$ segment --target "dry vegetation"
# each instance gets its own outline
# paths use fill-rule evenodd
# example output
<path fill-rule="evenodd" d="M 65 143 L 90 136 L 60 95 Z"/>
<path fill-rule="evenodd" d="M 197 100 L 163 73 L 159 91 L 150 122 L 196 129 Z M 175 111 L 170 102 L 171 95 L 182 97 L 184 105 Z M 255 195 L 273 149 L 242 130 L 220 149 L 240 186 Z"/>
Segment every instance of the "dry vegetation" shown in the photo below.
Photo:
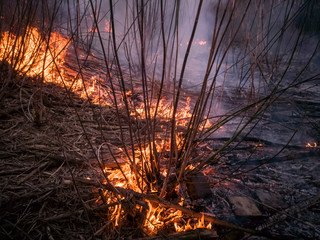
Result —
<path fill-rule="evenodd" d="M 37 239 L 46 238 L 53 239 L 52 235 L 59 238 L 87 238 L 98 231 L 103 224 L 103 215 L 94 201 L 99 194 L 90 184 L 78 182 L 78 179 L 86 180 L 88 178 L 96 179 L 98 175 L 94 168 L 96 161 L 90 161 L 93 157 L 86 138 L 94 142 L 99 136 L 99 131 L 94 123 L 94 112 L 98 110 L 97 107 L 90 108 L 87 102 L 73 95 L 71 103 L 62 87 L 50 84 L 45 85 L 42 89 L 45 110 L 43 111 L 42 122 L 38 123 L 39 100 L 37 94 L 40 89 L 40 85 L 32 79 L 13 75 L 12 79 L 7 85 L 6 90 L 1 102 L 1 235 L 1 239 Z M 7 79 L 8 71 L 7 66 L 1 64 L 1 82 Z M 87 131 L 85 135 L 76 114 L 80 114 Z M 112 122 L 112 114 L 105 109 L 106 116 Z"/>
<path fill-rule="evenodd" d="M 100 1 L 16 1 L 1 3 L 0 84 L 0 238 L 7 239 L 119 239 L 135 238 L 228 239 L 229 235 L 240 236 L 259 236 L 278 239 L 294 237 L 286 232 L 261 231 L 248 224 L 244 227 L 206 213 L 193 197 L 203 190 L 211 192 L 207 179 L 203 180 L 204 172 L 212 181 L 211 188 L 229 181 L 245 182 L 246 174 L 283 159 L 282 154 L 293 149 L 302 156 L 313 157 L 319 154 L 317 143 L 309 143 L 312 154 L 305 153 L 305 147 L 290 144 L 300 127 L 295 125 L 278 144 L 250 136 L 271 117 L 273 108 L 288 103 L 283 100 L 291 96 L 313 107 L 299 112 L 299 119 L 306 120 L 315 132 L 319 131 L 319 124 L 311 119 L 319 119 L 316 98 L 308 102 L 298 90 L 318 88 L 319 70 L 313 66 L 317 62 L 319 47 L 318 29 L 310 31 L 312 6 L 319 7 L 314 1 L 245 1 L 241 3 L 232 0 L 213 2 L 199 1 L 193 6 L 196 10 L 191 17 L 191 30 L 187 34 L 187 43 L 182 42 L 183 24 L 181 15 L 186 6 L 180 1 L 125 1 L 104 3 Z M 203 78 L 198 81 L 198 88 L 188 92 L 186 81 L 192 48 L 205 45 L 207 49 Z M 214 24 L 209 28 L 209 42 L 195 38 L 204 10 L 210 11 Z M 305 209 L 318 204 L 320 197 L 315 195 L 298 209 Z M 215 107 L 220 105 L 227 109 L 221 114 L 214 113 Z M 233 165 L 224 175 L 214 172 L 213 168 L 224 170 Z M 123 14 L 123 22 L 117 22 L 118 10 Z M 306 223 L 314 229 L 314 235 L 319 233 L 318 226 Z M 290 215 L 291 208 L 278 214 Z M 306 49 L 303 45 L 307 40 L 312 44 Z M 225 131 L 229 136 L 221 136 L 219 131 Z M 264 152 L 259 150 L 266 145 L 270 145 Z M 227 202 L 222 196 L 215 196 L 222 201 Z M 168 235 L 176 231 L 185 233 Z M 252 162 L 252 157 L 262 158 Z M 200 185 L 208 185 L 207 190 Z"/>

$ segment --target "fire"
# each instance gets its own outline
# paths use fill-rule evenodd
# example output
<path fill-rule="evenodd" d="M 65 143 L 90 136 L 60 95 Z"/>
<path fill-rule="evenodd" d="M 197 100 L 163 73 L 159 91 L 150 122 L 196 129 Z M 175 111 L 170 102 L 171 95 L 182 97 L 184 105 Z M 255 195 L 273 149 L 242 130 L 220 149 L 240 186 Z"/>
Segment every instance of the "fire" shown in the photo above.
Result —
<path fill-rule="evenodd" d="M 196 39 L 192 44 L 193 45 L 194 45 L 197 46 L 195 45 L 203 46 L 207 45 L 207 41 L 203 40 Z M 186 45 L 189 45 L 189 43 L 187 40 Z"/>
<path fill-rule="evenodd" d="M 153 204 L 149 201 L 148 200 L 148 205 L 149 207 L 144 226 L 147 229 L 151 232 L 156 233 L 160 227 L 164 226 L 167 221 L 172 222 L 174 218 L 180 217 L 183 214 L 179 211 L 170 211 L 170 209 L 167 213 L 165 210 L 166 209 L 159 206 L 153 206 Z"/>
<path fill-rule="evenodd" d="M 56 64 L 59 68 L 63 65 L 69 40 L 58 33 L 51 33 L 49 41 L 43 38 L 36 28 L 28 27 L 24 37 L 21 36 L 17 37 L 7 32 L 3 33 L 0 45 L 0 61 L 6 61 L 12 65 L 17 72 L 24 74 L 30 77 L 43 77 L 46 82 L 62 82 L 61 78 L 56 68 Z"/>
<path fill-rule="evenodd" d="M 192 224 L 191 225 L 191 220 L 193 219 L 188 219 L 187 223 L 182 226 L 178 226 L 180 225 L 176 222 L 174 224 L 175 229 L 177 232 L 181 232 L 190 230 L 194 230 L 198 228 L 201 228 L 212 229 L 212 224 L 210 223 L 209 222 L 206 226 L 204 219 L 204 214 L 202 214 L 202 217 L 198 219 L 196 223 Z"/>
<path fill-rule="evenodd" d="M 84 99 L 90 98 L 94 104 L 111 105 L 111 100 L 107 98 L 109 89 L 100 86 L 105 80 L 95 76 L 85 81 L 81 78 L 77 78 L 77 73 L 70 73 L 70 70 L 64 66 L 66 56 L 69 45 L 69 39 L 56 32 L 51 32 L 49 40 L 45 39 L 36 28 L 30 27 L 26 29 L 26 35 L 17 37 L 5 31 L 2 35 L 0 46 L 0 61 L 7 61 L 19 73 L 31 77 L 37 77 L 42 78 L 44 82 L 54 83 L 63 87 L 72 88 L 72 91 L 77 93 Z M 68 71 L 68 75 L 64 73 Z"/>
<path fill-rule="evenodd" d="M 187 96 L 186 102 L 184 107 L 180 108 L 177 112 L 175 116 L 176 120 L 176 124 L 177 126 L 186 127 L 188 124 L 189 120 L 192 116 L 190 103 L 192 98 L 188 97 Z M 157 116 L 163 120 L 168 122 L 171 118 L 173 113 L 173 107 L 171 103 L 166 103 L 165 99 L 161 99 L 159 103 L 157 112 Z M 146 118 L 145 113 L 145 108 L 144 103 L 141 103 L 140 106 L 136 107 L 135 109 L 131 111 L 131 116 L 135 116 L 139 119 L 144 119 Z M 150 106 L 150 117 L 153 118 L 155 114 L 156 110 L 156 105 L 157 104 L 153 103 Z M 211 127 L 211 123 L 210 123 L 209 119 L 206 119 L 203 125 L 202 124 L 199 128 L 201 131 L 203 128 L 207 128 Z M 130 91 L 125 94 L 128 96 L 132 95 L 131 91 Z"/>
<path fill-rule="evenodd" d="M 308 143 L 307 142 L 306 147 L 313 148 L 317 148 L 317 144 L 315 141 L 312 145 L 312 143 Z"/>
<path fill-rule="evenodd" d="M 155 204 L 148 200 L 145 200 L 148 206 L 143 226 L 149 234 L 156 234 L 160 228 L 166 225 L 172 224 L 177 232 L 185 231 L 198 228 L 206 228 L 211 229 L 211 225 L 210 223 L 206 225 L 204 221 L 204 217 L 197 219 L 191 224 L 191 219 L 186 223 L 184 219 L 181 211 L 173 209 L 167 209 L 159 205 Z M 134 170 L 129 162 L 123 163 L 123 161 L 120 165 L 121 169 L 110 169 L 106 168 L 105 172 L 112 183 L 115 186 L 133 190 L 137 192 L 143 192 L 147 191 L 147 187 L 145 183 L 144 186 L 142 180 L 137 179 L 137 176 L 134 172 Z M 147 146 L 141 150 L 143 151 L 136 150 L 136 164 L 139 169 L 142 167 L 140 159 L 142 154 L 148 163 L 148 157 L 151 150 L 151 146 Z M 123 215 L 123 210 L 121 206 L 117 206 L 112 213 L 112 218 L 114 222 L 115 226 L 118 226 L 120 220 Z M 162 141 L 155 145 L 158 151 L 165 146 L 165 142 Z M 151 185 L 151 191 L 155 192 L 158 190 Z M 161 170 L 164 176 L 167 174 L 166 169 Z M 183 199 L 181 199 L 179 204 L 182 206 L 183 204 Z M 108 203 L 114 201 L 109 197 Z M 120 147 L 119 150 L 121 152 L 123 151 Z M 191 170 L 194 166 L 190 165 Z"/>
<path fill-rule="evenodd" d="M 30 77 L 43 77 L 44 82 L 50 82 L 70 88 L 75 92 L 85 99 L 90 98 L 94 104 L 111 105 L 112 100 L 107 98 L 109 90 L 105 87 L 101 87 L 101 83 L 105 80 L 95 76 L 85 81 L 83 79 L 67 76 L 63 73 L 69 70 L 64 65 L 66 55 L 69 44 L 69 39 L 64 37 L 60 34 L 55 32 L 51 33 L 49 42 L 44 39 L 36 28 L 28 27 L 25 37 L 17 37 L 6 32 L 2 36 L 3 40 L 0 45 L 0 60 L 5 60 L 12 65 L 15 66 L 15 70 Z M 176 113 L 176 122 L 177 126 L 187 126 L 189 120 L 191 116 L 190 97 L 188 97 L 185 106 Z M 170 120 L 172 116 L 173 110 L 172 104 L 168 103 L 163 99 L 161 99 L 158 106 L 157 115 L 162 119 Z M 145 109 L 144 104 L 142 104 L 130 113 L 140 119 L 145 119 Z M 150 116 L 154 117 L 156 110 L 156 103 L 150 104 Z M 209 128 L 211 123 L 207 120 L 204 125 L 199 128 Z M 106 28 L 110 31 L 110 24 L 106 20 Z M 133 94 L 129 91 L 125 94 L 129 97 Z M 201 41 L 202 45 L 205 42 Z"/>
<path fill-rule="evenodd" d="M 165 103 L 165 99 L 161 99 L 158 106 L 157 114 L 161 116 L 162 118 L 167 119 L 171 118 L 173 111 L 172 106 L 169 104 Z M 143 103 L 142 103 L 133 111 L 132 111 L 131 115 L 135 115 L 140 119 L 145 119 L 145 107 Z M 154 103 L 153 102 L 150 106 L 150 116 L 153 117 L 155 116 L 156 108 L 156 104 Z"/>
<path fill-rule="evenodd" d="M 50 38 L 46 38 L 35 28 L 29 27 L 24 36 L 15 36 L 7 32 L 3 32 L 0 44 L 0 61 L 7 61 L 18 73 L 34 78 L 41 78 L 45 82 L 55 83 L 60 86 L 66 87 L 85 99 L 90 99 L 94 104 L 111 105 L 112 101 L 108 99 L 109 91 L 108 87 L 101 87 L 105 80 L 98 76 L 94 76 L 86 80 L 79 78 L 77 73 L 74 73 L 64 65 L 70 41 L 69 39 L 56 32 L 50 33 Z M 170 144 L 159 135 L 157 140 L 152 146 L 147 144 L 144 147 L 135 149 L 135 165 L 121 156 L 119 162 L 121 169 L 103 169 L 114 186 L 133 190 L 140 193 L 149 191 L 154 192 L 158 191 L 151 182 L 148 190 L 143 176 L 136 174 L 143 168 L 150 168 L 150 154 L 155 147 L 159 153 L 161 150 L 170 151 Z M 148 206 L 143 226 L 151 234 L 157 233 L 158 229 L 168 224 L 172 224 L 177 231 L 185 231 L 190 229 L 203 228 L 211 228 L 211 224 L 205 225 L 204 220 L 204 216 L 192 223 L 190 218 L 186 223 L 180 210 L 169 209 L 145 200 Z M 176 116 L 176 125 L 182 127 L 186 127 L 192 115 L 190 106 L 191 98 L 188 97 L 184 106 L 177 111 Z M 172 117 L 173 111 L 172 104 L 161 98 L 158 106 L 157 115 L 162 121 L 169 122 Z M 125 212 L 124 206 L 119 204 L 112 207 L 111 218 L 115 226 L 118 226 Z M 131 115 L 139 119 L 144 119 L 146 116 L 144 104 L 141 105 L 131 111 Z M 118 201 L 120 201 L 106 191 L 103 193 L 107 204 Z M 150 117 L 154 117 L 156 113 L 156 104 L 152 103 L 150 107 Z M 181 143 L 183 137 L 181 132 L 177 132 L 176 137 L 177 144 Z M 107 20 L 105 29 L 108 33 L 112 31 L 109 23 Z M 127 91 L 126 95 L 130 100 L 133 95 L 132 91 Z M 210 123 L 208 120 L 203 124 L 202 128 L 210 127 Z M 164 176 L 168 173 L 166 168 L 160 169 Z M 124 156 L 124 149 L 119 148 L 119 153 Z M 200 41 L 199 45 L 205 45 L 206 41 Z M 164 130 L 166 127 L 162 124 L 160 129 Z M 190 169 L 195 168 L 191 164 Z M 92 180 L 88 176 L 86 180 Z M 183 205 L 183 199 L 179 204 Z M 83 58 L 86 56 L 79 56 Z"/>
<path fill-rule="evenodd" d="M 94 33 L 95 31 L 95 33 L 99 31 L 95 28 L 91 28 L 88 30 L 90 33 Z"/>
<path fill-rule="evenodd" d="M 104 28 L 106 32 L 108 32 L 112 33 L 112 29 L 109 21 L 107 19 L 105 23 L 105 28 Z"/>

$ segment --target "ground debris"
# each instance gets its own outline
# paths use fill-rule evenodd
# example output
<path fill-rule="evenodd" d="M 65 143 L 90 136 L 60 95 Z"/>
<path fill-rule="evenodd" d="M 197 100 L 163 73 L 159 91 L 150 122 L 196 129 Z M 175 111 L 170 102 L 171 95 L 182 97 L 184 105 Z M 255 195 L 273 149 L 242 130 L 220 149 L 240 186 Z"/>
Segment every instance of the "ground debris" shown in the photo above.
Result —
<path fill-rule="evenodd" d="M 40 85 L 33 79 L 23 78 L 16 75 L 8 84 L 0 102 L 0 227 L 0 239 L 80 239 L 86 239 L 91 238 L 104 222 L 104 217 L 85 207 L 84 202 L 93 202 L 99 197 L 97 192 L 90 186 L 72 181 L 72 175 L 75 177 L 96 179 L 98 175 L 92 165 L 96 164 L 86 137 L 96 146 L 96 130 L 88 124 L 84 126 L 88 136 L 84 136 L 80 120 L 86 121 L 97 122 L 97 118 L 89 104 L 86 105 L 84 100 L 73 94 L 67 95 L 65 89 L 52 84 L 45 84 L 42 89 L 43 99 L 42 107 L 43 113 L 41 122 L 37 118 L 37 114 L 35 107 L 39 100 L 38 95 L 32 93 L 40 91 Z M 104 114 L 104 119 L 114 124 L 113 115 L 108 112 L 110 108 L 104 108 L 99 113 Z M 105 137 L 110 136 L 115 139 L 116 131 L 104 130 Z M 77 119 L 76 111 L 82 119 Z M 7 78 L 0 78 L 1 81 L 7 81 Z M 63 155 L 62 145 L 65 151 Z"/>
<path fill-rule="evenodd" d="M 196 175 L 191 176 L 187 183 L 188 192 L 192 200 L 203 199 L 209 198 L 212 196 L 212 192 L 210 188 L 210 186 L 205 175 L 203 173 L 199 173 Z"/>
<path fill-rule="evenodd" d="M 271 193 L 261 189 L 260 189 L 256 191 L 256 193 L 260 201 L 265 205 L 278 209 L 282 209 L 287 207 L 287 205 L 282 199 L 280 195 L 276 193 Z"/>
<path fill-rule="evenodd" d="M 228 198 L 230 202 L 234 205 L 234 210 L 236 215 L 241 216 L 261 216 L 261 213 L 253 201 L 248 198 L 244 197 L 236 196 L 232 196 Z"/>
<path fill-rule="evenodd" d="M 195 229 L 197 230 L 188 231 L 179 233 L 171 234 L 163 236 L 158 236 L 143 238 L 138 239 L 141 240 L 158 240 L 162 239 L 175 240 L 186 240 L 201 239 L 212 240 L 219 239 L 219 237 L 216 232 L 216 231 L 205 229 Z"/>
<path fill-rule="evenodd" d="M 320 194 L 317 195 L 311 198 L 307 199 L 304 200 L 295 205 L 288 208 L 272 216 L 264 223 L 256 228 L 256 229 L 261 230 L 265 229 L 275 224 L 280 221 L 282 221 L 289 217 L 291 217 L 295 218 L 294 216 L 300 212 L 304 211 L 305 209 L 317 204 L 320 202 Z"/>

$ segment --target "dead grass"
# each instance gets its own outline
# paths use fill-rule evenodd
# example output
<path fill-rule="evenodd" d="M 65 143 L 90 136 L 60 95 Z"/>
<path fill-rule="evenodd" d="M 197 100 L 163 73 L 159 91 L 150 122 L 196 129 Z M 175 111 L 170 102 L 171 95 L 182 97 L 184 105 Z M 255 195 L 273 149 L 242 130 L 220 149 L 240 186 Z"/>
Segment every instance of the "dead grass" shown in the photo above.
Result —
<path fill-rule="evenodd" d="M 38 108 L 37 93 L 40 87 L 35 80 L 13 75 L 8 81 L 8 70 L 6 65 L 1 65 L 1 85 L 9 81 L 1 100 L 0 121 L 0 186 L 1 190 L 0 207 L 0 233 L 1 239 L 68 239 L 72 238 L 85 239 L 102 234 L 101 227 L 105 226 L 103 210 L 99 213 L 93 209 L 100 206 L 94 203 L 99 196 L 97 188 L 93 189 L 88 183 L 81 183 L 81 179 L 91 179 L 98 183 L 97 162 L 88 143 L 88 139 L 95 149 L 102 136 L 97 123 L 97 118 L 103 116 L 104 120 L 109 122 L 109 129 L 103 129 L 104 137 L 116 144 L 117 140 L 117 131 L 112 130 L 113 116 L 111 109 L 100 109 L 72 94 L 72 102 L 63 88 L 48 84 L 43 87 L 44 104 L 41 106 L 43 113 L 42 123 L 37 121 Z M 83 126 L 77 117 L 76 111 L 81 118 Z"/>

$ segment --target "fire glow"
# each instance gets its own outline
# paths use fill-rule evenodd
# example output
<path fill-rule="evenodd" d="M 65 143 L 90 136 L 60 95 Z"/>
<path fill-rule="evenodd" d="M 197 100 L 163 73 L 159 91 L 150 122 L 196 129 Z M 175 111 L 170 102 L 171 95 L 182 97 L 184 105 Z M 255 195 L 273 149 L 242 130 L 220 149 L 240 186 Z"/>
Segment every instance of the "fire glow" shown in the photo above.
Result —
<path fill-rule="evenodd" d="M 202 46 L 203 46 L 207 45 L 207 41 L 203 40 L 196 39 L 192 44 L 192 45 L 197 46 L 197 45 Z M 186 45 L 189 45 L 189 43 L 187 40 Z"/>
<path fill-rule="evenodd" d="M 67 76 L 66 71 L 70 71 L 64 65 L 68 47 L 70 42 L 68 38 L 63 37 L 60 33 L 55 32 L 51 33 L 49 40 L 43 38 L 37 29 L 31 27 L 26 29 L 25 37 L 17 37 L 6 32 L 2 36 L 2 40 L 0 44 L 0 61 L 7 61 L 19 74 L 34 78 L 42 78 L 45 83 L 53 83 L 63 87 L 66 87 L 77 93 L 84 99 L 90 98 L 93 103 L 102 105 L 103 106 L 110 105 L 110 101 L 104 96 L 109 96 L 105 88 L 100 88 L 100 83 L 104 80 L 98 77 L 91 77 L 89 81 L 85 81 L 74 74 L 74 76 Z"/>
<path fill-rule="evenodd" d="M 315 141 L 312 145 L 312 143 L 308 143 L 307 142 L 306 147 L 311 148 L 317 148 L 317 146 L 318 146 L 316 142 Z"/>
<path fill-rule="evenodd" d="M 57 33 L 51 33 L 49 38 L 43 37 L 36 28 L 27 28 L 24 37 L 17 37 L 7 32 L 3 33 L 0 45 L 0 61 L 7 61 L 19 74 L 34 78 L 38 78 L 47 83 L 54 83 L 60 86 L 68 88 L 85 99 L 89 98 L 94 103 L 106 106 L 111 106 L 111 101 L 101 97 L 108 96 L 108 89 L 101 87 L 101 83 L 105 80 L 95 76 L 85 81 L 76 75 L 64 74 L 71 71 L 64 65 L 70 40 Z M 155 235 L 161 227 L 170 225 L 178 232 L 199 228 L 207 228 L 211 229 L 211 224 L 205 224 L 204 218 L 184 220 L 182 212 L 175 209 L 168 209 L 159 205 L 155 205 L 148 200 L 145 200 L 148 206 L 143 225 L 148 232 Z M 143 175 L 139 180 L 131 164 L 122 159 L 121 169 L 111 169 L 105 168 L 104 171 L 114 186 L 133 190 L 140 193 L 149 191 L 155 192 L 158 190 L 151 185 L 151 189 L 147 189 L 146 185 L 143 181 Z M 146 145 L 145 147 L 135 150 L 135 166 L 140 169 L 145 168 L 151 168 L 149 158 L 152 146 Z M 176 122 L 177 126 L 187 126 L 189 120 L 191 116 L 190 98 L 188 98 L 185 106 L 176 113 Z M 157 116 L 168 121 L 172 116 L 174 108 L 164 100 L 160 100 L 157 112 Z M 111 208 L 112 212 L 110 217 L 113 222 L 114 226 L 119 226 L 121 220 L 125 215 L 123 207 L 120 203 Z M 138 119 L 144 119 L 146 115 L 145 110 L 145 106 L 142 104 L 133 110 L 130 114 Z M 170 149 L 170 145 L 167 141 L 163 140 L 155 143 L 155 147 L 159 152 L 163 149 Z M 116 198 L 105 191 L 104 194 L 107 204 L 117 202 Z M 150 116 L 155 118 L 156 110 L 156 104 L 152 103 L 149 107 Z M 106 22 L 105 31 L 112 32 L 108 21 Z M 177 143 L 181 142 L 181 135 L 177 134 Z M 160 170 L 164 175 L 168 170 L 164 168 Z M 198 45 L 205 45 L 206 41 L 200 41 Z M 204 125 L 209 128 L 210 124 L 208 120 Z M 180 199 L 180 205 L 183 205 L 183 199 Z M 119 148 L 120 153 L 124 150 Z M 132 93 L 128 91 L 127 96 Z"/>
<path fill-rule="evenodd" d="M 45 42 L 48 40 L 42 38 L 40 34 L 36 28 L 27 28 L 24 38 L 21 36 L 17 37 L 6 32 L 2 36 L 0 46 L 0 61 L 6 61 L 13 66 L 16 71 L 21 74 L 25 74 L 30 77 L 38 77 L 43 78 L 45 82 L 53 82 L 62 84 L 62 80 L 57 70 L 56 72 L 56 65 L 61 66 L 63 65 L 69 40 L 63 37 L 58 33 L 52 33 L 48 44 Z"/>
<path fill-rule="evenodd" d="M 176 232 L 180 232 L 194 229 L 199 228 L 204 228 L 211 229 L 212 227 L 210 223 L 206 225 L 203 217 L 200 219 L 194 219 L 193 224 L 190 218 L 187 222 L 186 222 L 181 211 L 174 209 L 167 209 L 158 205 L 154 204 L 148 200 L 144 200 L 148 205 L 148 209 L 146 213 L 146 217 L 143 224 L 148 233 L 152 234 L 156 234 L 161 227 L 166 226 L 173 224 L 174 228 Z M 134 171 L 129 163 L 120 164 L 121 170 L 117 168 L 118 169 L 105 168 L 104 171 L 114 186 L 133 190 L 140 193 L 147 191 L 147 185 L 137 179 L 136 175 Z M 140 159 L 142 154 L 144 158 L 148 158 L 150 155 L 150 145 L 141 151 L 136 151 L 136 161 L 137 168 L 141 168 L 142 166 Z M 120 220 L 123 214 L 122 207 L 117 205 L 112 213 L 112 217 L 115 221 L 115 226 L 118 226 Z M 160 151 L 162 147 L 166 147 L 164 140 L 160 144 L 156 144 L 157 151 Z M 157 192 L 157 190 L 151 183 L 151 192 Z M 166 169 L 162 169 L 161 172 L 166 176 Z M 181 198 L 179 203 L 182 207 L 183 203 L 183 199 Z M 114 201 L 110 198 L 108 198 L 108 204 Z M 119 149 L 120 153 L 124 150 Z M 146 160 L 146 164 L 150 161 Z M 108 192 L 105 192 L 107 197 Z M 145 165 L 150 168 L 151 166 Z M 104 183 L 107 184 L 106 180 Z"/>
<path fill-rule="evenodd" d="M 112 33 L 112 29 L 110 24 L 108 20 L 106 20 L 105 24 L 105 28 L 104 28 L 106 32 L 111 33 Z"/>

